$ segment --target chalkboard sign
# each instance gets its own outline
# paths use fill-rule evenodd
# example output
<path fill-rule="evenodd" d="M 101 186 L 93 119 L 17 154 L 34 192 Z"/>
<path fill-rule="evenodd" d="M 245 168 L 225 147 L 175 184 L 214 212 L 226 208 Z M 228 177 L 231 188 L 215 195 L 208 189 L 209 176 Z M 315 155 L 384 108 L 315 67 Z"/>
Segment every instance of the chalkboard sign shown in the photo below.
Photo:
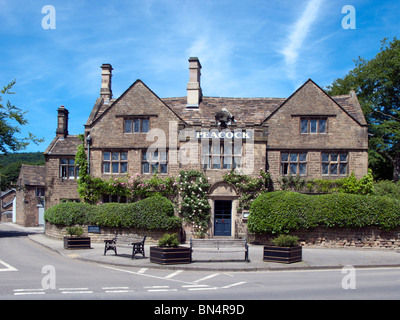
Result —
<path fill-rule="evenodd" d="M 100 233 L 100 226 L 88 226 L 88 233 Z"/>

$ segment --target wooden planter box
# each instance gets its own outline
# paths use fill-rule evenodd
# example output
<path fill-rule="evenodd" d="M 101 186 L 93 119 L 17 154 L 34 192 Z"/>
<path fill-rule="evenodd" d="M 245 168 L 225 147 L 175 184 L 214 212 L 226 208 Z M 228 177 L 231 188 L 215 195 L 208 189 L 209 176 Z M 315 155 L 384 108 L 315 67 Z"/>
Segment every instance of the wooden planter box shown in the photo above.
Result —
<path fill-rule="evenodd" d="M 89 237 L 64 237 L 64 249 L 90 249 L 91 247 L 91 238 Z"/>
<path fill-rule="evenodd" d="M 150 248 L 150 262 L 164 265 L 177 264 L 187 264 L 191 263 L 191 249 L 187 247 L 161 247 L 155 246 Z"/>
<path fill-rule="evenodd" d="M 302 261 L 302 246 L 288 247 L 266 246 L 264 246 L 264 252 L 263 261 L 267 262 L 271 262 L 286 263 L 288 264 Z"/>

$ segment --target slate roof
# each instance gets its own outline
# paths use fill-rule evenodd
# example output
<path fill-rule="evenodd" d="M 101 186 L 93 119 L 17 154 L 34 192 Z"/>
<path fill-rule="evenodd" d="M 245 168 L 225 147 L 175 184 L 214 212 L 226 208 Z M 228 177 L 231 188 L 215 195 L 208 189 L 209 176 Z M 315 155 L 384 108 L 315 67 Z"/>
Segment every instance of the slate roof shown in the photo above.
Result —
<path fill-rule="evenodd" d="M 77 148 L 82 142 L 77 135 L 69 135 L 65 138 L 55 137 L 43 154 L 48 155 L 53 155 L 62 156 L 60 155 L 69 156 L 74 156 L 76 153 Z"/>
<path fill-rule="evenodd" d="M 43 166 L 38 166 L 32 165 L 22 164 L 20 172 L 18 179 L 18 184 L 22 186 L 26 185 L 33 186 L 45 186 L 45 167 Z"/>

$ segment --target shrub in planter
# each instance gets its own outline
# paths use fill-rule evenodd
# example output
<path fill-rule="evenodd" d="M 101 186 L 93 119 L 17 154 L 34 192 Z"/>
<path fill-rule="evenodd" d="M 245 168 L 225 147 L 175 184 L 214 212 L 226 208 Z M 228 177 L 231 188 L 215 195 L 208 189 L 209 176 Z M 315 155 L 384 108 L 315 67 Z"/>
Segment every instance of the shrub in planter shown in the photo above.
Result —
<path fill-rule="evenodd" d="M 267 246 L 269 245 L 264 246 L 264 252 L 263 261 L 269 262 L 290 263 L 300 262 L 302 259 L 302 247 L 297 245 L 299 239 L 295 236 L 285 235 L 281 235 L 272 240 L 274 246 Z"/>
<path fill-rule="evenodd" d="M 191 263 L 191 248 L 179 246 L 179 243 L 177 234 L 166 234 L 159 239 L 158 246 L 150 247 L 150 262 L 164 265 L 177 264 L 186 264 Z"/>
<path fill-rule="evenodd" d="M 91 247 L 91 242 L 90 237 L 80 237 L 83 233 L 83 228 L 79 226 L 73 226 L 75 227 L 70 227 L 66 228 L 66 233 L 70 236 L 65 236 L 64 239 L 64 248 L 67 249 L 87 249 Z"/>

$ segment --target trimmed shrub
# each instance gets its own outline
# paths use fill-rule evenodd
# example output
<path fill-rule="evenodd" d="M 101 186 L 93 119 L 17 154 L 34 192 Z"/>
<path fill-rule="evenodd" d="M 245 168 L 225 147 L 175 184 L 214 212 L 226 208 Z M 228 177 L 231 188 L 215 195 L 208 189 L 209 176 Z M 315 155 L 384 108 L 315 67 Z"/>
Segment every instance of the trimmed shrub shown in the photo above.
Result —
<path fill-rule="evenodd" d="M 92 205 L 81 203 L 61 203 L 50 208 L 45 213 L 45 220 L 53 224 L 66 226 L 79 225 L 96 225 L 106 227 L 121 227 L 130 228 L 128 227 L 150 230 L 159 229 L 168 230 L 181 228 L 182 220 L 178 217 L 174 216 L 174 210 L 172 202 L 164 197 L 159 196 L 155 196 L 133 203 L 110 203 L 98 205 Z"/>
<path fill-rule="evenodd" d="M 384 230 L 389 230 L 400 227 L 400 201 L 386 197 L 372 196 L 367 196 L 339 193 L 320 195 L 308 195 L 287 191 L 278 191 L 262 194 L 251 204 L 248 226 L 250 232 L 262 234 L 265 233 L 270 233 L 274 234 L 287 233 L 292 230 L 304 230 L 317 227 L 340 228 L 360 228 L 368 226 L 376 226 Z"/>

